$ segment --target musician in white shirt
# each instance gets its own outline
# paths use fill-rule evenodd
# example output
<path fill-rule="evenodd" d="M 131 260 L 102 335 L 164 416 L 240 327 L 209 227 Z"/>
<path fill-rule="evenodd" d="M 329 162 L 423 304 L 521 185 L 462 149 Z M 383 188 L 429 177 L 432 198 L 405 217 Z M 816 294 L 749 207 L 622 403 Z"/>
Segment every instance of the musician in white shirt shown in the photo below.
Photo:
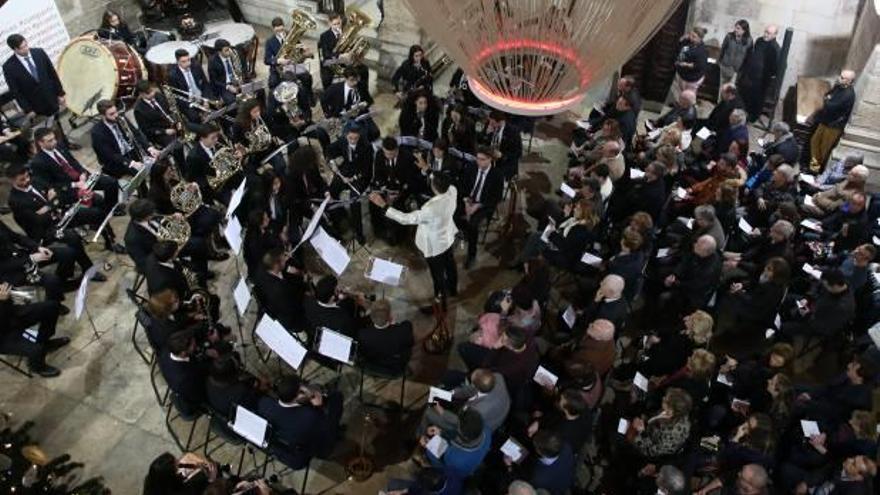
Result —
<path fill-rule="evenodd" d="M 389 206 L 379 192 L 370 193 L 370 201 L 377 206 L 384 209 L 386 217 L 404 225 L 417 225 L 415 244 L 425 257 L 428 263 L 434 286 L 435 300 L 445 305 L 446 296 L 457 296 L 457 271 L 453 255 L 455 237 L 458 230 L 453 220 L 457 199 L 457 189 L 450 185 L 450 179 L 446 174 L 434 173 L 431 179 L 431 188 L 434 196 L 418 210 L 405 213 Z"/>

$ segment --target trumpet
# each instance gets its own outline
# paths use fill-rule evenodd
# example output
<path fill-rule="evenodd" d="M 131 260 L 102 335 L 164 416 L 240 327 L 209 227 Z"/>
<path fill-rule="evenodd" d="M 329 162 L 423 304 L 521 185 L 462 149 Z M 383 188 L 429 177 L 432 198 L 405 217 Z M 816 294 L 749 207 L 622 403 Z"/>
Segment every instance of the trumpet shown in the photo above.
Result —
<path fill-rule="evenodd" d="M 190 104 L 190 106 L 204 112 L 211 112 L 211 107 L 217 107 L 223 104 L 218 100 L 213 100 L 200 96 L 198 96 L 171 86 L 167 86 L 173 96 L 180 101 L 184 101 Z"/>

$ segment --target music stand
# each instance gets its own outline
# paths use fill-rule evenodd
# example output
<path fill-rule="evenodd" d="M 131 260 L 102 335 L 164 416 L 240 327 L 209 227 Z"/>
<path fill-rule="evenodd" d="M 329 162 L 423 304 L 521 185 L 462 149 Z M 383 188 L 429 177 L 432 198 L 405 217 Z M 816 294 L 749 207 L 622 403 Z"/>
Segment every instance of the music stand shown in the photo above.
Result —
<path fill-rule="evenodd" d="M 385 299 L 385 286 L 400 287 L 407 272 L 407 267 L 390 261 L 375 257 L 370 257 L 365 267 L 364 273 L 364 277 L 377 283 L 381 284 L 382 298 Z M 399 273 L 394 272 L 399 266 Z"/>
<path fill-rule="evenodd" d="M 88 308 L 87 302 L 88 292 L 88 284 L 97 271 L 97 266 L 93 264 L 83 275 L 77 293 L 75 301 L 75 312 L 74 316 L 78 321 L 84 311 L 93 331 L 94 337 L 90 343 L 100 339 L 106 331 L 99 331 Z"/>
<path fill-rule="evenodd" d="M 318 327 L 318 333 L 315 339 L 313 350 L 319 354 L 336 362 L 334 366 L 337 380 L 341 377 L 342 365 L 355 366 L 355 357 L 357 353 L 358 342 L 348 336 L 325 327 Z M 345 354 L 346 347 L 348 352 Z"/>

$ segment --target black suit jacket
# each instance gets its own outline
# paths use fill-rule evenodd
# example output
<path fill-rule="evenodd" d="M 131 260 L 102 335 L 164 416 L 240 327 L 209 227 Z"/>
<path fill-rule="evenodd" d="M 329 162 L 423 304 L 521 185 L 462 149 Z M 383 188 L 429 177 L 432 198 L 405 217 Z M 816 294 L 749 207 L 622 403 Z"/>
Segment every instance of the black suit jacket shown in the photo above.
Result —
<path fill-rule="evenodd" d="M 351 105 L 347 105 L 345 99 L 345 82 L 342 81 L 329 86 L 322 97 L 322 103 L 323 107 L 326 111 L 327 115 L 332 116 L 337 116 L 351 108 Z M 366 102 L 368 107 L 373 104 L 373 99 L 368 90 L 361 85 L 358 85 L 357 90 L 361 102 Z"/>
<path fill-rule="evenodd" d="M 465 116 L 458 126 L 453 128 L 453 122 L 451 118 L 447 116 L 442 123 L 442 135 L 449 143 L 450 148 L 455 148 L 462 152 L 470 153 L 474 153 L 476 146 L 476 133 L 474 121 Z"/>
<path fill-rule="evenodd" d="M 205 400 L 205 383 L 207 374 L 205 365 L 191 358 L 187 363 L 173 360 L 170 353 L 166 350 L 161 352 L 159 358 L 159 366 L 162 374 L 171 390 L 177 394 L 190 407 L 196 407 Z"/>
<path fill-rule="evenodd" d="M 313 455 L 320 451 L 333 445 L 335 430 L 328 417 L 320 410 L 309 405 L 294 407 L 282 407 L 276 398 L 264 397 L 258 401 L 257 414 L 267 420 L 272 427 L 273 437 L 284 443 L 284 447 L 277 447 L 275 453 L 290 469 L 300 469 L 306 466 Z"/>
<path fill-rule="evenodd" d="M 306 321 L 303 312 L 302 302 L 305 291 L 305 287 L 301 280 L 295 280 L 286 276 L 280 279 L 261 267 L 254 276 L 255 290 L 256 296 L 266 313 L 281 324 L 290 332 L 297 332 L 305 329 Z"/>
<path fill-rule="evenodd" d="M 19 226 L 24 230 L 29 237 L 35 240 L 45 240 L 51 238 L 53 234 L 51 230 L 55 223 L 50 210 L 50 212 L 39 214 L 36 212 L 41 208 L 50 204 L 32 192 L 25 192 L 12 188 L 9 195 L 8 204 L 13 214 L 14 219 Z M 46 191 L 39 191 L 43 198 L 47 198 Z"/>
<path fill-rule="evenodd" d="M 71 183 L 75 182 L 49 154 L 45 151 L 41 151 L 32 158 L 30 163 L 34 181 L 39 189 L 43 190 L 54 189 L 58 192 L 64 195 L 67 200 L 75 200 L 75 197 L 70 197 L 73 192 L 71 188 Z M 64 158 L 70 166 L 81 174 L 88 174 L 87 170 L 83 167 L 69 151 L 59 146 L 56 149 Z"/>
<path fill-rule="evenodd" d="M 5 222 L 0 221 L 0 281 L 5 280 L 13 276 L 17 277 L 21 274 L 24 267 L 28 260 L 31 253 L 35 252 L 38 247 L 37 242 L 10 229 Z"/>
<path fill-rule="evenodd" d="M 213 191 L 208 182 L 208 177 L 215 176 L 214 170 L 211 166 L 211 159 L 200 143 L 196 142 L 186 157 L 186 165 L 182 170 L 185 180 L 192 182 L 196 182 L 199 186 L 203 194 L 207 194 L 210 199 Z"/>
<path fill-rule="evenodd" d="M 520 130 L 509 122 L 505 122 L 499 148 L 503 156 L 496 161 L 496 165 L 501 166 L 502 168 L 516 166 L 523 153 Z M 486 145 L 490 145 L 493 137 L 493 133 L 484 133 L 481 140 Z"/>
<path fill-rule="evenodd" d="M 154 234 L 143 227 L 132 221 L 128 224 L 124 238 L 126 250 L 136 266 L 137 270 L 143 273 L 147 264 L 147 260 L 152 253 L 153 246 L 157 240 Z"/>
<path fill-rule="evenodd" d="M 43 49 L 31 47 L 30 52 L 39 76 L 39 81 L 35 81 L 32 75 L 14 53 L 3 65 L 4 76 L 10 92 L 21 108 L 23 112 L 28 113 L 32 111 L 40 115 L 47 116 L 56 114 L 59 110 L 57 98 L 66 94 L 65 93 L 60 80 L 51 61 Z"/>
<path fill-rule="evenodd" d="M 215 53 L 209 60 L 208 65 L 208 74 L 213 94 L 218 95 L 222 94 L 226 89 L 227 84 L 226 79 L 226 72 L 223 62 L 219 53 Z M 233 71 L 235 68 L 235 60 L 230 58 L 230 63 L 233 64 Z M 239 72 L 243 78 L 244 72 L 242 68 L 238 67 Z"/>
<path fill-rule="evenodd" d="M 486 176 L 484 182 L 479 203 L 483 204 L 485 208 L 494 208 L 501 199 L 503 194 L 503 177 L 498 165 L 493 165 Z M 460 198 L 470 197 L 471 193 L 474 188 L 478 175 L 478 166 L 475 164 L 467 164 L 464 171 L 464 175 L 462 183 L 463 188 L 459 193 Z"/>
<path fill-rule="evenodd" d="M 337 307 L 326 307 L 321 305 L 312 297 L 308 297 L 303 302 L 305 316 L 309 326 L 307 330 L 312 335 L 317 335 L 315 330 L 320 327 L 325 327 L 353 338 L 357 329 L 357 324 L 353 316 L 354 312 L 353 303 L 350 299 L 345 299 L 339 302 Z"/>
<path fill-rule="evenodd" d="M 415 164 L 415 158 L 409 150 L 404 148 L 399 148 L 393 169 L 381 149 L 376 152 L 373 167 L 372 187 L 378 189 L 384 187 L 392 191 L 398 191 L 402 194 L 399 199 L 403 201 L 415 190 L 419 189 L 419 171 Z"/>
<path fill-rule="evenodd" d="M 358 183 L 361 185 L 370 183 L 372 180 L 373 148 L 362 133 L 357 145 L 350 155 L 348 142 L 344 136 L 331 144 L 329 151 L 329 156 L 333 159 L 338 157 L 342 157 L 344 161 L 339 167 L 341 174 L 349 178 L 357 175 L 359 178 Z"/>
<path fill-rule="evenodd" d="M 322 69 L 324 68 L 323 63 L 326 60 L 335 58 L 335 49 L 338 39 L 331 29 L 328 29 L 320 35 L 317 47 Z"/>
<path fill-rule="evenodd" d="M 419 131 L 422 126 L 422 119 L 419 118 L 417 112 L 413 111 L 401 111 L 399 118 L 400 135 L 405 136 L 414 136 L 419 137 Z M 424 113 L 424 129 L 421 138 L 434 143 L 438 136 L 439 111 L 428 111 Z"/>
<path fill-rule="evenodd" d="M 144 273 L 147 282 L 148 292 L 151 295 L 165 289 L 170 288 L 176 291 L 180 300 L 185 300 L 189 292 L 189 285 L 183 273 L 182 267 L 178 262 L 174 262 L 175 269 L 160 264 L 152 254 L 147 257 L 144 268 Z"/>
<path fill-rule="evenodd" d="M 118 179 L 127 175 L 134 175 L 137 171 L 128 166 L 132 159 L 137 159 L 134 150 L 127 155 L 123 155 L 113 131 L 102 120 L 94 124 L 90 132 L 92 146 L 98 160 L 102 167 L 102 173 Z M 128 143 L 133 147 L 139 144 L 144 149 L 148 148 L 150 144 L 141 132 L 135 127 L 129 124 L 131 130 L 137 143 Z M 125 117 L 119 115 L 120 119 Z"/>
<path fill-rule="evenodd" d="M 365 365 L 372 369 L 391 374 L 397 374 L 404 370 L 409 361 L 414 343 L 412 322 L 405 321 L 400 323 L 396 323 L 381 329 L 372 326 L 359 330 L 357 337 L 359 355 Z"/>
<path fill-rule="evenodd" d="M 196 85 L 202 92 L 202 96 L 206 98 L 214 98 L 215 95 L 212 87 L 204 71 L 201 66 L 193 63 L 190 67 Z M 176 65 L 169 70 L 168 77 L 169 85 L 184 92 L 189 92 L 189 86 L 187 85 L 185 76 L 179 66 Z M 178 99 L 178 104 L 183 110 L 188 104 Z"/>
<path fill-rule="evenodd" d="M 155 101 L 165 112 L 165 114 L 140 98 L 134 106 L 134 114 L 135 120 L 140 131 L 147 137 L 150 142 L 163 146 L 167 145 L 173 138 L 166 134 L 166 130 L 174 127 L 173 117 L 167 101 L 163 95 L 157 93 Z"/>

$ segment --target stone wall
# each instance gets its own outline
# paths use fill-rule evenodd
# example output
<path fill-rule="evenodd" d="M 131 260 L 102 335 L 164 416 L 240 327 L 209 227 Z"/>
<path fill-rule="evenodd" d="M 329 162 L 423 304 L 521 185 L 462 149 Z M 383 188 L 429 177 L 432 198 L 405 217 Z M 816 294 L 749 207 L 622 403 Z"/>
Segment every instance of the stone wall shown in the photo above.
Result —
<path fill-rule="evenodd" d="M 725 34 L 731 30 L 736 20 L 745 19 L 749 22 L 753 36 L 760 36 L 767 24 L 774 23 L 780 26 L 780 35 L 778 39 L 781 46 L 785 29 L 791 27 L 794 31 L 786 76 L 782 88 L 783 96 L 789 87 L 795 85 L 797 76 L 833 76 L 841 69 L 846 61 L 852 35 L 861 0 L 692 0 L 690 23 L 708 28 L 707 44 L 719 46 Z"/>
<path fill-rule="evenodd" d="M 77 36 L 88 30 L 95 29 L 99 26 L 102 15 L 106 8 L 111 8 L 121 13 L 132 28 L 139 27 L 138 17 L 140 13 L 140 8 L 135 0 L 55 0 L 69 33 L 72 38 Z"/>

